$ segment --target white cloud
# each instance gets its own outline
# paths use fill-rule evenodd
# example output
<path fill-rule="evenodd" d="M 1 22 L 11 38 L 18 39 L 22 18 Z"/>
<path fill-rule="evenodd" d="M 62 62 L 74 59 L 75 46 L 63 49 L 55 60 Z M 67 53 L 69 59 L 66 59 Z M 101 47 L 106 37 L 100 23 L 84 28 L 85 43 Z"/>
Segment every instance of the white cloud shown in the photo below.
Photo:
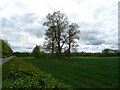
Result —
<path fill-rule="evenodd" d="M 112 48 L 116 49 L 117 48 L 118 38 L 118 1 L 120 0 L 0 0 L 0 29 L 2 29 L 2 36 L 1 38 L 8 40 L 13 48 L 14 51 L 18 50 L 15 46 L 19 47 L 19 51 L 31 51 L 31 48 L 28 49 L 27 47 L 34 47 L 34 45 L 38 44 L 42 44 L 44 36 L 44 26 L 43 28 L 42 24 L 44 21 L 45 17 L 49 12 L 52 13 L 53 11 L 57 11 L 59 10 L 63 12 L 67 15 L 70 22 L 74 22 L 78 24 L 80 28 L 81 32 L 81 40 L 79 40 L 79 43 L 82 47 L 79 48 L 80 51 L 83 50 L 90 52 L 91 51 L 100 51 L 105 48 Z M 96 47 L 96 49 L 93 48 Z"/>

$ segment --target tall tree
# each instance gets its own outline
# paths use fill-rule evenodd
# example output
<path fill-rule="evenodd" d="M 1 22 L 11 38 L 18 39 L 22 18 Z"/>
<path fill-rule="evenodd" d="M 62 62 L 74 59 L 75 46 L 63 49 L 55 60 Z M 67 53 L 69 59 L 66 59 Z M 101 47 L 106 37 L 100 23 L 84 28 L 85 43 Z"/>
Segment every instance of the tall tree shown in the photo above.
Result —
<path fill-rule="evenodd" d="M 67 34 L 67 39 L 66 43 L 68 44 L 68 59 L 70 56 L 71 48 L 74 49 L 75 49 L 75 47 L 79 46 L 75 44 L 76 42 L 74 41 L 79 39 L 79 36 L 80 30 L 78 30 L 79 26 L 75 23 L 72 23 L 72 24 L 68 26 L 68 31 L 67 32 L 68 36 Z"/>
<path fill-rule="evenodd" d="M 55 43 L 53 44 L 57 47 L 58 55 L 60 58 L 61 56 L 61 52 L 62 48 L 65 43 L 64 36 L 64 32 L 68 25 L 67 17 L 66 17 L 64 13 L 62 13 L 59 11 L 55 12 L 51 13 L 53 14 L 49 13 L 46 17 L 47 19 L 46 23 L 45 21 L 43 25 L 47 26 L 49 29 L 53 29 L 51 31 L 54 35 L 55 39 L 54 37 L 55 40 L 56 41 L 51 43 Z M 51 35 L 52 37 L 52 34 L 48 34 L 47 36 Z"/>
<path fill-rule="evenodd" d="M 55 31 L 54 27 L 50 27 L 49 29 L 48 27 L 48 31 L 47 29 L 45 34 L 46 36 L 45 40 L 46 40 L 44 43 L 44 49 L 46 49 L 46 51 L 52 51 L 53 54 L 55 51 L 55 47 L 56 43 L 55 38 L 55 33 L 54 29 Z"/>

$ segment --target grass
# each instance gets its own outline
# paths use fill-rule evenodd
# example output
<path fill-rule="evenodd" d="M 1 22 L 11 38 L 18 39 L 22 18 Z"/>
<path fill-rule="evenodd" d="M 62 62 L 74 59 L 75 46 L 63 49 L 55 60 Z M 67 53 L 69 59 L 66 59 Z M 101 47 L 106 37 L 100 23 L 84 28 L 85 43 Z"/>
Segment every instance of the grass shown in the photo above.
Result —
<path fill-rule="evenodd" d="M 45 72 L 50 73 L 56 78 L 60 80 L 62 80 L 66 83 L 70 83 L 71 86 L 75 88 L 117 88 L 118 86 L 118 57 L 76 57 L 68 59 L 60 59 L 62 60 L 54 59 L 36 59 L 33 57 L 22 57 L 24 60 L 29 62 L 36 66 L 38 68 Z"/>

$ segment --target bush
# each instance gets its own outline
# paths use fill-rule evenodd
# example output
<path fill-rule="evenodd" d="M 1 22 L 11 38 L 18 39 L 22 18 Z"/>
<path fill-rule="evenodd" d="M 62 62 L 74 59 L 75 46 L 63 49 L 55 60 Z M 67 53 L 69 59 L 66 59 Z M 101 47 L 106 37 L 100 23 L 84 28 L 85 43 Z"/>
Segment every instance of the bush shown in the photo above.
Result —
<path fill-rule="evenodd" d="M 7 65 L 9 65 L 9 69 L 8 73 L 9 72 L 7 77 L 3 79 L 3 84 L 2 82 L 3 88 L 71 88 L 71 86 L 70 85 L 66 85 L 66 84 L 62 82 L 64 81 L 60 81 L 54 78 L 51 74 L 47 74 L 41 71 L 30 63 L 26 62 L 19 58 L 15 57 L 12 59 L 8 62 L 7 61 Z M 5 62 L 4 64 L 6 64 Z"/>

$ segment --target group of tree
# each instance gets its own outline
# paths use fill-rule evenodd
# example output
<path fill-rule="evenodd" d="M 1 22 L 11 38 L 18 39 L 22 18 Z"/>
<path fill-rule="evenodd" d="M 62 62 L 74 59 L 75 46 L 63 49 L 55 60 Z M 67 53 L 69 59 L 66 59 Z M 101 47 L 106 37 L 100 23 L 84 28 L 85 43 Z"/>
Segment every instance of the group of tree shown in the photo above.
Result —
<path fill-rule="evenodd" d="M 0 39 L 0 54 L 1 52 L 0 57 L 4 57 L 11 56 L 13 51 L 12 50 L 9 43 L 7 41 L 3 40 Z"/>
<path fill-rule="evenodd" d="M 52 53 L 53 54 L 55 53 L 57 56 L 61 58 L 63 52 L 65 52 L 68 58 L 69 56 L 70 58 L 70 54 L 72 50 L 76 50 L 77 45 L 78 46 L 76 42 L 76 40 L 80 39 L 79 38 L 79 35 L 80 31 L 78 30 L 79 26 L 75 23 L 71 23 L 69 24 L 67 17 L 65 14 L 60 12 L 61 11 L 55 11 L 57 12 L 50 13 L 46 16 L 46 20 L 43 24 L 45 27 L 46 25 L 48 29 L 46 30 L 45 35 L 45 37 L 46 35 L 44 44 L 43 48 L 47 51 Z"/>

